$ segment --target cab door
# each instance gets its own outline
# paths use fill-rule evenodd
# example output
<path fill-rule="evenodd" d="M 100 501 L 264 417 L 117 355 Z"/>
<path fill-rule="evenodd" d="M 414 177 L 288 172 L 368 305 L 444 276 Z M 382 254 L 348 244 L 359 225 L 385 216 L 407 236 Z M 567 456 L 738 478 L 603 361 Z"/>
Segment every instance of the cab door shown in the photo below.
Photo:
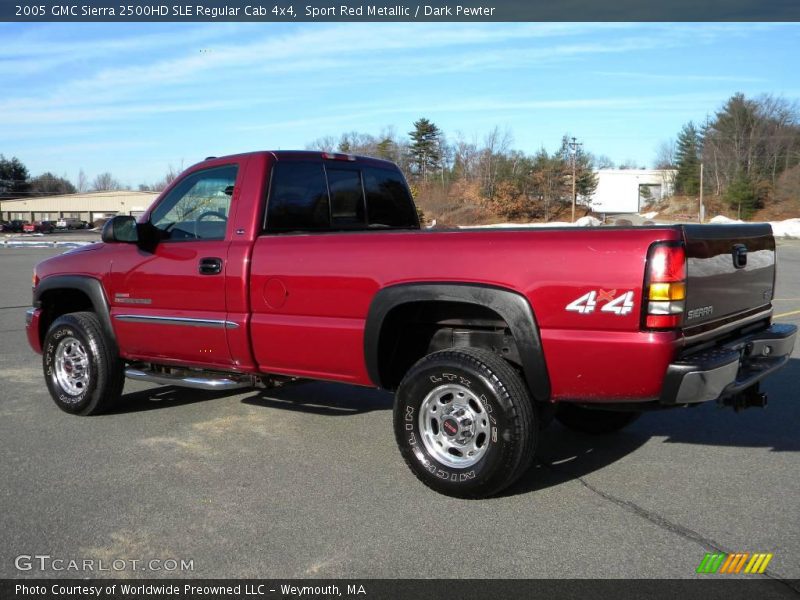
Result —
<path fill-rule="evenodd" d="M 112 320 L 119 344 L 127 358 L 170 364 L 228 367 L 232 363 L 226 336 L 227 330 L 238 325 L 227 320 L 225 285 L 227 259 L 232 232 L 228 231 L 232 204 L 237 194 L 238 182 L 243 170 L 238 163 L 216 165 L 191 172 L 178 181 L 153 209 L 140 229 L 156 240 L 150 244 L 127 245 L 116 253 L 111 267 L 109 292 Z"/>

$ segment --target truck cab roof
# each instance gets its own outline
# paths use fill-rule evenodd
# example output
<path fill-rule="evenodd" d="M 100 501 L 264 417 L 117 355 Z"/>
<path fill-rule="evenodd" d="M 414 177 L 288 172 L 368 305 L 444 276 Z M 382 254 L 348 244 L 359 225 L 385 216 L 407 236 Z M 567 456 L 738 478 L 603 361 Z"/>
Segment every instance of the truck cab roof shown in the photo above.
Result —
<path fill-rule="evenodd" d="M 377 158 L 338 152 L 333 152 L 298 150 L 263 150 L 222 156 L 209 156 L 197 165 L 201 165 L 209 161 L 216 163 L 230 159 L 238 159 L 256 156 L 267 156 L 276 161 L 287 160 L 317 160 L 351 162 L 357 162 L 361 164 L 367 164 L 376 167 L 398 170 L 398 166 L 388 160 Z"/>

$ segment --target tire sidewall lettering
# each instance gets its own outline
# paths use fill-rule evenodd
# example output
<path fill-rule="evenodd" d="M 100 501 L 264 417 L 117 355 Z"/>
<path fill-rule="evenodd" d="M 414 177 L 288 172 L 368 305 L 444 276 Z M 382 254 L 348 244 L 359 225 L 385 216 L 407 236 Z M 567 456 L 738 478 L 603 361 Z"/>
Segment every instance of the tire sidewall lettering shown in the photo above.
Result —
<path fill-rule="evenodd" d="M 497 398 L 480 377 L 473 377 L 466 373 L 456 373 L 451 369 L 443 370 L 437 369 L 426 374 L 411 386 L 411 393 L 399 400 L 405 441 L 412 450 L 411 454 L 426 473 L 438 480 L 454 484 L 460 484 L 480 477 L 481 472 L 490 467 L 497 461 L 502 460 L 503 450 L 502 436 L 498 434 L 498 429 L 501 424 L 498 415 L 502 415 L 503 411 L 496 407 Z M 447 383 L 457 383 L 468 388 L 478 396 L 486 410 L 491 426 L 491 433 L 487 441 L 490 445 L 485 456 L 476 464 L 466 469 L 459 469 L 446 466 L 435 460 L 420 441 L 419 425 L 416 416 L 423 398 L 432 390 Z"/>
<path fill-rule="evenodd" d="M 62 325 L 47 335 L 45 346 L 44 359 L 44 369 L 47 383 L 53 397 L 62 407 L 72 412 L 80 410 L 94 391 L 96 386 L 97 361 L 96 346 L 84 333 L 69 325 Z M 55 354 L 59 341 L 68 336 L 70 336 L 80 341 L 89 354 L 89 381 L 86 389 L 79 394 L 74 396 L 66 393 L 58 382 L 55 371 Z"/>

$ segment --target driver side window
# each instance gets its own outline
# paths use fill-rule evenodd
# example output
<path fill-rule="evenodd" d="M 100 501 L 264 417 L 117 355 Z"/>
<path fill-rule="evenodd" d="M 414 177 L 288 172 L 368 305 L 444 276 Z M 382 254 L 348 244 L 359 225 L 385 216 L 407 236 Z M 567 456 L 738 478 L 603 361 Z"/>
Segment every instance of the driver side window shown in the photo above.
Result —
<path fill-rule="evenodd" d="M 227 165 L 193 173 L 182 180 L 158 205 L 152 212 L 150 222 L 160 233 L 162 240 L 180 241 L 197 240 L 220 240 L 224 239 L 238 168 L 236 165 Z"/>

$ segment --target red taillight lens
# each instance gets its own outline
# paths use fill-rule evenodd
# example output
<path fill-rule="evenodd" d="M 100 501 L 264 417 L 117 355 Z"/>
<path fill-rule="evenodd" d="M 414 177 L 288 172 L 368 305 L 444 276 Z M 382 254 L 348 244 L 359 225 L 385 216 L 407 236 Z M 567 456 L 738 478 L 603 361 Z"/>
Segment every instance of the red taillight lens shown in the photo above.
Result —
<path fill-rule="evenodd" d="M 645 305 L 643 325 L 645 329 L 672 329 L 680 326 L 685 306 L 687 272 L 685 247 L 681 244 L 669 243 L 659 243 L 652 245 L 648 255 L 646 279 L 645 283 L 646 291 L 644 298 Z"/>
<path fill-rule="evenodd" d="M 648 329 L 666 329 L 677 328 L 680 324 L 681 315 L 646 315 L 645 326 Z"/>
<path fill-rule="evenodd" d="M 686 278 L 686 258 L 684 246 L 666 245 L 657 245 L 652 249 L 649 261 L 649 282 L 683 282 Z"/>

